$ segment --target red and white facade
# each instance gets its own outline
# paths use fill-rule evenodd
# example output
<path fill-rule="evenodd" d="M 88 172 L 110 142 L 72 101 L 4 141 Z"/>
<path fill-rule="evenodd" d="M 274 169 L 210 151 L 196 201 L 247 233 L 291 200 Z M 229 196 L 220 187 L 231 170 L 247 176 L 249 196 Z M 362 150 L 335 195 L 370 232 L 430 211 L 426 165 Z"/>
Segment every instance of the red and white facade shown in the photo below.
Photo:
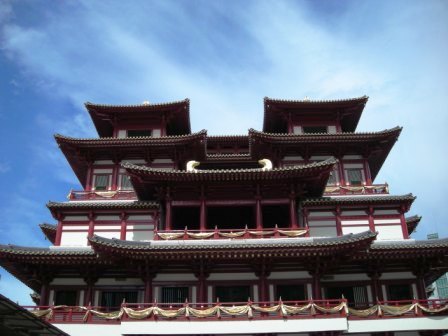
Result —
<path fill-rule="evenodd" d="M 391 196 L 388 184 L 373 182 L 402 129 L 398 127 L 378 132 L 361 133 L 354 131 L 367 101 L 365 97 L 330 101 L 288 101 L 265 98 L 263 131 L 250 129 L 247 135 L 209 136 L 206 131 L 191 133 L 188 100 L 170 103 L 127 106 L 85 104 L 100 135 L 98 139 L 80 139 L 56 134 L 55 139 L 82 185 L 82 190 L 70 190 L 67 201 L 46 204 L 55 220 L 55 224 L 41 224 L 42 231 L 53 245 L 46 249 L 0 244 L 0 264 L 38 294 L 38 306 L 28 308 L 71 335 L 285 335 L 342 334 L 367 335 L 381 333 L 402 335 L 441 334 L 448 329 L 448 302 L 427 300 L 425 286 L 447 269 L 448 239 L 417 241 L 410 237 L 421 217 L 408 215 L 415 197 L 411 194 Z"/>

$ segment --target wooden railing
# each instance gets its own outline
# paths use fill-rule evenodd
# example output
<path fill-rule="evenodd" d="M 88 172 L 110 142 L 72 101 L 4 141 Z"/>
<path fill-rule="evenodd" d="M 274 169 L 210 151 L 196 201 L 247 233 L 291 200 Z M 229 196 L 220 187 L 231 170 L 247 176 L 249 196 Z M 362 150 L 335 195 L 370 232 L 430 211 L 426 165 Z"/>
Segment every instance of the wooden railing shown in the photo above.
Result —
<path fill-rule="evenodd" d="M 389 194 L 389 187 L 387 183 L 383 184 L 365 185 L 354 186 L 348 185 L 343 186 L 343 185 L 326 186 L 324 194 L 329 195 L 348 195 L 371 194 Z"/>
<path fill-rule="evenodd" d="M 189 230 L 187 227 L 183 230 L 171 230 L 167 231 L 154 229 L 154 240 L 188 240 L 211 239 L 243 239 L 266 238 L 308 237 L 308 230 L 304 228 L 291 229 L 289 228 L 279 228 L 276 226 L 271 229 L 248 229 L 247 227 L 243 229 L 220 229 L 216 228 L 212 230 Z"/>
<path fill-rule="evenodd" d="M 131 190 L 127 190 L 105 191 L 77 191 L 71 190 L 67 197 L 71 201 L 94 200 L 132 200 L 137 199 L 135 191 Z"/>
<path fill-rule="evenodd" d="M 448 300 L 418 300 L 396 301 L 384 301 L 373 303 L 368 306 L 352 309 L 350 304 L 343 298 L 336 300 L 279 301 L 275 302 L 248 302 L 184 303 L 123 303 L 120 307 L 38 306 L 23 306 L 34 314 L 52 323 L 99 323 L 116 324 L 122 321 L 142 321 L 203 320 L 225 320 L 300 319 L 333 318 L 342 317 L 355 320 L 370 319 L 380 319 L 401 317 L 408 318 L 422 317 L 431 315 L 448 316 Z M 369 309 L 373 310 L 368 314 L 364 313 Z"/>

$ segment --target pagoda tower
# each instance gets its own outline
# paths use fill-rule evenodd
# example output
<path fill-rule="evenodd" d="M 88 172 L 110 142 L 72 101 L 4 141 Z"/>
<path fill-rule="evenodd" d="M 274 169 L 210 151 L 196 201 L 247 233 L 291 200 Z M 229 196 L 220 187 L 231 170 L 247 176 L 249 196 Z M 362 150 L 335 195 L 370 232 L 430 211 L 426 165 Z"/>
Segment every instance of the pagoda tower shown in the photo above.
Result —
<path fill-rule="evenodd" d="M 164 104 L 117 105 L 84 104 L 100 136 L 91 140 L 56 134 L 55 139 L 82 186 L 81 190 L 70 190 L 67 201 L 50 201 L 47 206 L 55 222 L 39 225 L 52 245 L 47 248 L 0 245 L 0 265 L 33 290 L 37 306 L 26 308 L 70 335 L 322 335 L 355 334 L 438 335 L 448 330 L 448 302 L 441 300 L 427 300 L 426 286 L 448 270 L 448 239 L 421 241 L 410 238 L 422 217 L 408 214 L 415 198 L 412 194 L 391 195 L 387 184 L 375 182 L 376 177 L 402 131 L 400 127 L 374 132 L 355 132 L 368 98 L 364 97 L 336 100 L 285 100 L 264 98 L 263 130 L 250 129 L 247 135 L 211 136 L 205 131 L 191 132 L 189 99 Z"/>

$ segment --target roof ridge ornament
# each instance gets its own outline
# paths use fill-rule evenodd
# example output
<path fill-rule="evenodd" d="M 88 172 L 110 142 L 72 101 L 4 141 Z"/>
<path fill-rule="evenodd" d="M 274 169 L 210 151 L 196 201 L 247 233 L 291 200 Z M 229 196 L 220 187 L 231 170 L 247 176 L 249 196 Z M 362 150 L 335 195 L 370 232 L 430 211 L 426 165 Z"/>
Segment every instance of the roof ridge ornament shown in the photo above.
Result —
<path fill-rule="evenodd" d="M 196 167 L 200 165 L 200 162 L 193 160 L 187 162 L 186 167 L 187 172 L 195 172 L 199 171 L 194 167 Z"/>
<path fill-rule="evenodd" d="M 258 161 L 259 164 L 262 165 L 262 171 L 268 171 L 273 169 L 273 165 L 271 160 L 265 158 Z"/>

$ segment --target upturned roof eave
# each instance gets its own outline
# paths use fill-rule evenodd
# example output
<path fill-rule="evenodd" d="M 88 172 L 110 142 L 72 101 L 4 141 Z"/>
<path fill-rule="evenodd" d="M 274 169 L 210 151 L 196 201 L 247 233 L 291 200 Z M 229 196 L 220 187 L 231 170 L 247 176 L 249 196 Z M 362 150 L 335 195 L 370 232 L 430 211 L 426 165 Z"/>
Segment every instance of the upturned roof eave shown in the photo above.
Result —
<path fill-rule="evenodd" d="M 338 237 L 328 238 L 316 238 L 312 240 L 304 238 L 289 238 L 284 240 L 276 239 L 268 240 L 264 239 L 238 240 L 234 240 L 231 244 L 227 241 L 215 240 L 217 241 L 208 241 L 198 244 L 194 241 L 185 241 L 181 244 L 164 244 L 164 241 L 156 241 L 159 243 L 149 242 L 139 242 L 105 238 L 100 236 L 95 235 L 89 239 L 90 243 L 94 250 L 98 251 L 103 247 L 118 251 L 152 252 L 175 251 L 209 251 L 207 250 L 231 251 L 238 249 L 250 250 L 255 249 L 298 248 L 303 251 L 307 249 L 339 247 L 345 245 L 351 245 L 364 242 L 368 245 L 376 238 L 377 232 L 366 231 L 358 234 L 350 234 Z"/>
<path fill-rule="evenodd" d="M 283 107 L 300 109 L 319 108 L 328 108 L 326 109 L 336 108 L 340 110 L 343 107 L 352 109 L 352 115 L 350 120 L 344 126 L 344 121 L 342 121 L 343 127 L 347 131 L 354 131 L 358 125 L 362 112 L 369 97 L 365 95 L 360 97 L 334 100 L 311 100 L 307 99 L 299 100 L 291 100 L 277 99 L 266 97 L 264 99 L 264 108 L 263 131 L 270 131 L 272 127 L 269 113 L 276 113 L 271 111 L 272 105 L 276 105 L 279 108 Z"/>
<path fill-rule="evenodd" d="M 102 137 L 106 137 L 111 135 L 112 128 L 108 123 L 103 121 L 99 116 L 100 113 L 105 114 L 124 114 L 128 112 L 153 112 L 157 111 L 161 112 L 168 109 L 184 107 L 186 115 L 185 122 L 185 133 L 191 133 L 190 110 L 190 101 L 187 97 L 186 99 L 178 101 L 164 103 L 154 104 L 121 105 L 95 104 L 96 103 L 87 102 L 84 104 L 93 122 L 98 133 Z"/>

